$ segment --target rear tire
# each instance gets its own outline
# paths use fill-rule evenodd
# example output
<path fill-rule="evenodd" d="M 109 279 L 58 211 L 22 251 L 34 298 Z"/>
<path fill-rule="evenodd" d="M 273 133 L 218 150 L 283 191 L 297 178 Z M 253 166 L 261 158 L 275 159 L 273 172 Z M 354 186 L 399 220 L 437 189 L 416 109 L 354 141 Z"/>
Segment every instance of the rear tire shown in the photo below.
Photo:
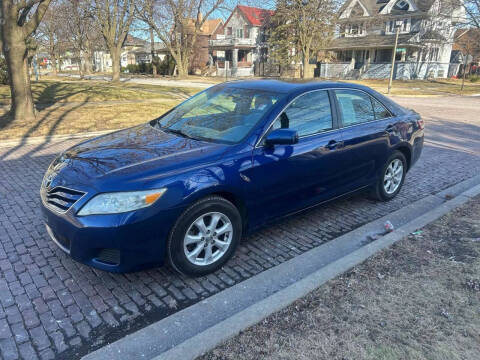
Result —
<path fill-rule="evenodd" d="M 227 200 L 219 196 L 208 196 L 192 205 L 180 216 L 171 232 L 167 245 L 167 254 L 170 263 L 175 270 L 183 274 L 191 276 L 202 276 L 218 270 L 232 257 L 241 238 L 242 226 L 242 218 L 237 208 Z"/>
<path fill-rule="evenodd" d="M 387 160 L 381 172 L 373 191 L 373 197 L 378 200 L 383 201 L 388 201 L 394 198 L 398 194 L 402 187 L 404 182 L 407 168 L 407 162 L 405 156 L 399 151 L 395 151 Z"/>

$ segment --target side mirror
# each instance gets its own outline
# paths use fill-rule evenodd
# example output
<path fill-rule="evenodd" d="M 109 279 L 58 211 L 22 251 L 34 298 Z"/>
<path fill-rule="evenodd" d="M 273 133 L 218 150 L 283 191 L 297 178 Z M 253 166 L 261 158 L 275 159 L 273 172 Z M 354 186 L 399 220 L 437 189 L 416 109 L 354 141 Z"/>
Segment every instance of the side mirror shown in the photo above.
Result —
<path fill-rule="evenodd" d="M 272 131 L 268 133 L 265 139 L 265 143 L 267 146 L 280 145 L 292 145 L 298 143 L 298 135 L 296 130 L 284 128 L 280 128 L 282 129 L 277 129 Z"/>

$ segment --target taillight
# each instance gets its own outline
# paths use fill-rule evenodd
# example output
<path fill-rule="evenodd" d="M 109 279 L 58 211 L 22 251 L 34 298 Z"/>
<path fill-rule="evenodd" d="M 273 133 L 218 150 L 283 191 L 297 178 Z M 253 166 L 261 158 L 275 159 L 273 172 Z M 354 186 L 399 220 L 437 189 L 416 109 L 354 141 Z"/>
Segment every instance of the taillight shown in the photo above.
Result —
<path fill-rule="evenodd" d="M 418 127 L 423 130 L 424 128 L 424 120 L 422 119 L 418 119 L 417 122 Z"/>

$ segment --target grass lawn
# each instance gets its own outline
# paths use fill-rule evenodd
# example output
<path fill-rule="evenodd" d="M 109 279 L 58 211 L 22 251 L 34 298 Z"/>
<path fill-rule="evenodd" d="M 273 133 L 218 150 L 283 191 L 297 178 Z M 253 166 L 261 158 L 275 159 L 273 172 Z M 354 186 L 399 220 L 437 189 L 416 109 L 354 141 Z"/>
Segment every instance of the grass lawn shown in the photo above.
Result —
<path fill-rule="evenodd" d="M 248 329 L 202 357 L 202 360 L 252 359 L 399 360 L 478 360 L 480 352 L 480 195 L 467 204 L 404 239 L 341 276 L 332 280 L 285 309 L 268 317 L 262 322 Z"/>
<path fill-rule="evenodd" d="M 20 121 L 11 121 L 7 113 L 10 102 L 10 92 L 9 87 L 4 85 L 0 86 L 0 104 L 4 104 L 0 111 L 0 141 L 15 138 L 76 133 L 124 128 L 145 122 L 159 116 L 184 99 L 201 90 L 197 88 L 177 88 L 173 87 L 122 83 L 117 85 L 105 82 L 74 80 L 61 80 L 57 78 L 32 82 L 32 89 L 38 113 L 35 123 Z"/>

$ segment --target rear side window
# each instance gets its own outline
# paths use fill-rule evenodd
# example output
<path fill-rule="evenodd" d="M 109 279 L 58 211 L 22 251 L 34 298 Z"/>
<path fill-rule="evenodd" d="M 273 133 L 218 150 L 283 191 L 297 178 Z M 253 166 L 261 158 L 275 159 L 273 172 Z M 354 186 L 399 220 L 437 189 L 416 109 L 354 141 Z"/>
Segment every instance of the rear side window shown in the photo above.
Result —
<path fill-rule="evenodd" d="M 373 98 L 371 98 L 374 110 L 375 118 L 376 120 L 383 119 L 391 117 L 391 114 L 379 101 L 372 97 Z"/>
<path fill-rule="evenodd" d="M 370 96 L 363 92 L 354 90 L 335 90 L 336 97 L 339 105 L 342 121 L 344 126 L 348 126 L 375 120 L 375 116 Z"/>
<path fill-rule="evenodd" d="M 272 129 L 285 128 L 296 129 L 299 136 L 305 136 L 315 134 L 324 131 L 332 129 L 333 125 L 330 102 L 328 92 L 324 90 L 319 90 L 304 94 L 293 101 L 273 124 Z"/>

